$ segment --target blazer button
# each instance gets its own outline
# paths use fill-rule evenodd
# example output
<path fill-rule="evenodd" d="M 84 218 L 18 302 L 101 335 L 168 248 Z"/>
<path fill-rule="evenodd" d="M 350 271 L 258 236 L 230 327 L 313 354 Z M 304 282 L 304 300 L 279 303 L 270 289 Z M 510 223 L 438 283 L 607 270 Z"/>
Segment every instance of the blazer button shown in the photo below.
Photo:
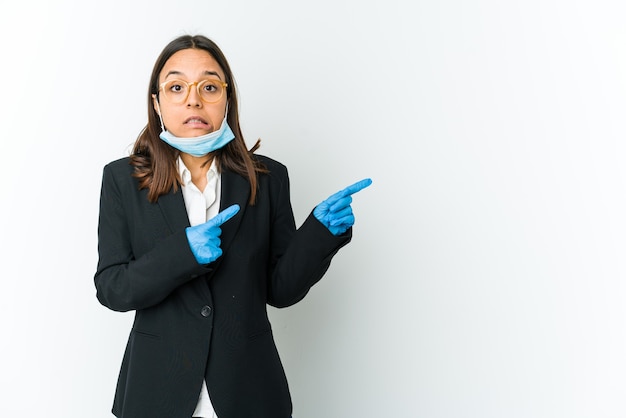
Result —
<path fill-rule="evenodd" d="M 201 311 L 201 315 L 204 317 L 206 317 L 210 316 L 212 311 L 211 307 L 207 305 L 207 306 L 202 307 Z"/>

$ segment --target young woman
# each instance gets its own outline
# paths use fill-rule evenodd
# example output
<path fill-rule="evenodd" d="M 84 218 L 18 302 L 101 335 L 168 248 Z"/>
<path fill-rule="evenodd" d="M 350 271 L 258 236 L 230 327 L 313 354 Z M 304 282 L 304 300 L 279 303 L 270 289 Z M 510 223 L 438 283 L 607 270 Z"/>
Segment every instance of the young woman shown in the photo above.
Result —
<path fill-rule="evenodd" d="M 368 178 L 334 194 L 316 207 L 300 228 L 296 229 L 290 201 L 288 170 L 278 162 L 255 153 L 259 142 L 248 152 L 239 126 L 237 96 L 233 75 L 224 55 L 215 43 L 203 36 L 181 36 L 167 45 L 156 61 L 150 81 L 148 123 L 135 143 L 131 156 L 106 164 L 103 174 L 98 232 L 99 259 L 95 279 L 98 301 L 114 311 L 135 311 L 135 318 L 123 359 L 112 411 L 119 418 L 188 418 L 195 417 L 244 418 L 290 418 L 292 406 L 287 382 L 272 335 L 265 306 L 286 307 L 300 301 L 327 270 L 334 254 L 350 241 L 353 222 L 350 195 L 371 184 Z"/>

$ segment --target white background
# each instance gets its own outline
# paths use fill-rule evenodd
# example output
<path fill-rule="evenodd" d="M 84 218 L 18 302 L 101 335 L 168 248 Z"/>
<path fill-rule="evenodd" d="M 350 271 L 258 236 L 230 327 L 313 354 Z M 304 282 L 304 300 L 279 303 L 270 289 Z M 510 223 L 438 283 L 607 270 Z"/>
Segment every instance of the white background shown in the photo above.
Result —
<path fill-rule="evenodd" d="M 626 6 L 622 0 L 458 0 L 406 1 L 320 0 L 306 3 L 289 1 L 14 1 L 0 0 L 0 129 L 2 189 L 0 193 L 0 296 L 2 417 L 109 418 L 116 378 L 133 313 L 112 313 L 97 302 L 93 280 L 97 259 L 96 229 L 101 172 L 104 163 L 125 156 L 145 122 L 147 85 L 153 63 L 164 45 L 178 35 L 201 33 L 218 42 L 229 59 L 240 90 L 242 126 L 249 146 L 262 137 L 261 151 L 290 167 L 293 204 L 298 225 L 318 202 L 357 179 L 372 177 L 374 184 L 354 197 L 356 220 L 353 242 L 338 254 L 325 278 L 295 307 L 270 312 L 294 398 L 294 418 L 397 417 L 457 418 L 462 417 L 626 417 L 626 197 Z"/>

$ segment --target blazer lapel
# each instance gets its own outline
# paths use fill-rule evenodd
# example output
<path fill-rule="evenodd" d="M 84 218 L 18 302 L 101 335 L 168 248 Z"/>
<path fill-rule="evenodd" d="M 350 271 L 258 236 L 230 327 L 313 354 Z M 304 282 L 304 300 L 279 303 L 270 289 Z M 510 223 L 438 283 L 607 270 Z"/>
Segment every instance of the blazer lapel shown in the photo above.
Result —
<path fill-rule="evenodd" d="M 220 212 L 234 204 L 238 204 L 240 208 L 239 212 L 232 218 L 222 225 L 221 246 L 222 250 L 226 252 L 237 232 L 246 209 L 250 193 L 250 184 L 245 178 L 235 173 L 228 171 L 222 172 L 221 187 L 221 191 Z"/>
<path fill-rule="evenodd" d="M 182 193 L 180 189 L 176 192 L 171 192 L 165 195 L 159 196 L 158 203 L 169 227 L 172 232 L 188 227 L 190 225 Z"/>

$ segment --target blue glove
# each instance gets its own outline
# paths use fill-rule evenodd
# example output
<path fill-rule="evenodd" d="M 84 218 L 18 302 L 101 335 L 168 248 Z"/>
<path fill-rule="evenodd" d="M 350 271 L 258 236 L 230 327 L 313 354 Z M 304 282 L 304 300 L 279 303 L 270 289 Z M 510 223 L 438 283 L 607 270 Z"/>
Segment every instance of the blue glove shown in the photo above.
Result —
<path fill-rule="evenodd" d="M 234 216 L 240 209 L 239 205 L 235 204 L 224 210 L 208 221 L 199 225 L 186 228 L 186 235 L 192 252 L 199 264 L 207 264 L 213 262 L 222 255 L 222 251 L 220 247 L 221 241 L 219 237 L 221 234 L 221 230 L 220 226 Z"/>
<path fill-rule="evenodd" d="M 313 210 L 313 214 L 323 225 L 327 227 L 332 234 L 336 236 L 345 233 L 354 223 L 355 219 L 350 205 L 352 201 L 351 195 L 367 187 L 372 183 L 371 179 L 367 178 L 356 183 L 334 194 L 322 202 Z"/>

